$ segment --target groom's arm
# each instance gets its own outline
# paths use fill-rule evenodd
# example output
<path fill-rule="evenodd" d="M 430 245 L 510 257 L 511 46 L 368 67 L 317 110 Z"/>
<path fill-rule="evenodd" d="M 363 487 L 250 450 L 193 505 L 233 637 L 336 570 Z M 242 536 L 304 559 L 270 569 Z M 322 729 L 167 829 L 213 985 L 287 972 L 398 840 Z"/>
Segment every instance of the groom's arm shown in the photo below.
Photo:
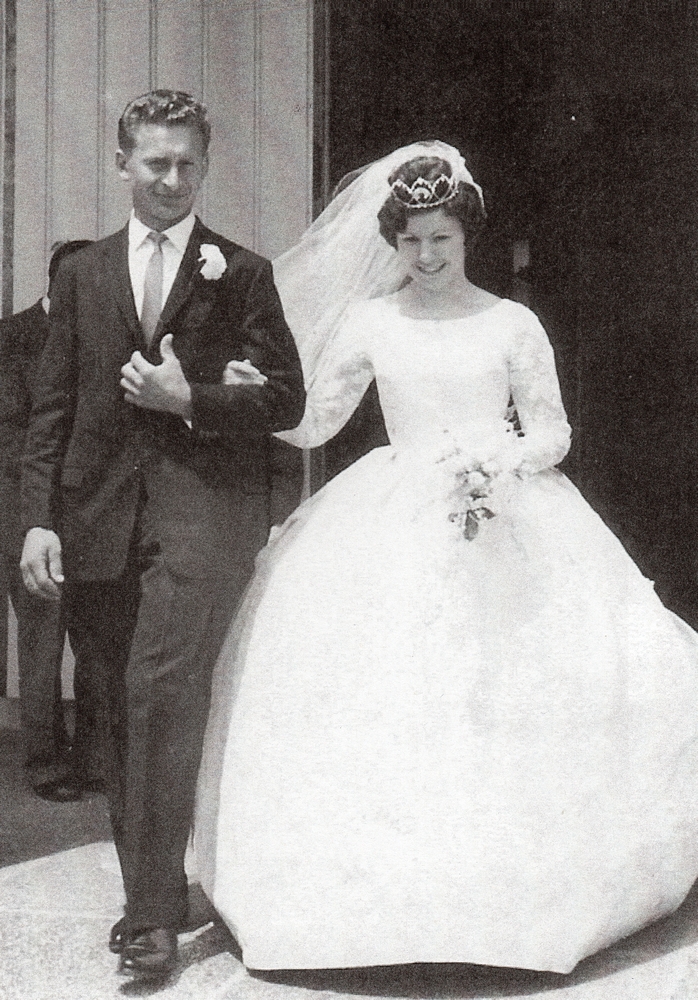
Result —
<path fill-rule="evenodd" d="M 35 372 L 31 373 L 33 403 L 24 444 L 21 483 L 21 513 L 23 528 L 26 533 L 21 562 L 22 575 L 28 590 L 36 595 L 58 601 L 63 580 L 61 543 L 57 533 L 58 497 L 60 472 L 74 414 L 77 383 L 74 346 L 75 307 L 72 262 L 65 260 L 52 292 L 48 337 Z"/>
<path fill-rule="evenodd" d="M 78 384 L 75 345 L 76 302 L 73 261 L 66 259 L 61 266 L 52 294 L 48 337 L 32 378 L 33 402 L 23 449 L 21 491 L 22 522 L 25 531 L 37 526 L 56 531 L 59 505 L 59 481 L 62 464 L 73 421 Z"/>
<path fill-rule="evenodd" d="M 164 336 L 160 344 L 161 362 L 155 366 L 136 351 L 122 370 L 121 382 L 127 402 L 142 408 L 175 414 L 184 419 L 195 432 L 209 437 L 235 440 L 266 437 L 275 431 L 295 427 L 303 416 L 305 397 L 302 371 L 294 340 L 286 323 L 269 262 L 263 261 L 248 280 L 249 286 L 240 317 L 238 284 L 244 279 L 239 270 L 229 277 L 231 304 L 230 324 L 245 356 L 244 360 L 230 360 L 219 384 L 201 383 L 187 379 L 172 346 L 173 334 Z"/>
<path fill-rule="evenodd" d="M 218 434 L 228 438 L 265 436 L 279 430 L 294 428 L 302 419 L 305 403 L 305 394 L 302 370 L 295 343 L 284 317 L 281 302 L 273 280 L 271 264 L 262 260 L 248 279 L 249 285 L 244 302 L 242 320 L 242 341 L 244 357 L 267 379 L 262 385 L 259 380 L 245 384 L 191 384 L 191 412 L 194 430 Z M 233 281 L 243 276 L 232 274 L 229 280 Z"/>

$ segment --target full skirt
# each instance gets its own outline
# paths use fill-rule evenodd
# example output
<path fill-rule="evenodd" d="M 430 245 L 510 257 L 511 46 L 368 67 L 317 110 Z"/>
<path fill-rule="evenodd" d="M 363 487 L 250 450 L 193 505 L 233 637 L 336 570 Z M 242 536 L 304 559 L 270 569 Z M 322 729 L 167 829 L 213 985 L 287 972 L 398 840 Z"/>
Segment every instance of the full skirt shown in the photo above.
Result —
<path fill-rule="evenodd" d="M 194 833 L 202 886 L 239 941 L 246 966 L 261 969 L 330 968 L 420 962 L 459 962 L 568 972 L 583 958 L 678 908 L 698 874 L 698 635 L 665 608 L 621 545 L 563 474 L 551 469 L 517 485 L 503 510 L 468 541 L 448 517 L 448 504 L 408 458 L 387 447 L 370 453 L 302 505 L 260 555 L 258 569 L 219 658 L 199 785 Z"/>

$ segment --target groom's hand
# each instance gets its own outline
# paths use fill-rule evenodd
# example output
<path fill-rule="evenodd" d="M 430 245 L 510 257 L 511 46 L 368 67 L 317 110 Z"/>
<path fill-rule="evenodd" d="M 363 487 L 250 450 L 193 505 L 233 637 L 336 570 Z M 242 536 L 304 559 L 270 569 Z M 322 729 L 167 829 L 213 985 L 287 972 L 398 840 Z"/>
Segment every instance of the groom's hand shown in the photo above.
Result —
<path fill-rule="evenodd" d="M 130 360 L 121 370 L 122 377 L 120 383 L 125 392 L 125 400 L 138 407 L 177 414 L 187 420 L 191 420 L 191 389 L 183 374 L 181 365 L 172 348 L 172 334 L 167 334 L 160 343 L 161 364 L 153 365 L 143 357 L 139 350 L 133 353 Z"/>
<path fill-rule="evenodd" d="M 30 593 L 52 601 L 59 601 L 64 578 L 62 570 L 61 543 L 57 534 L 50 530 L 35 526 L 27 532 L 21 557 L 20 566 L 24 583 Z"/>

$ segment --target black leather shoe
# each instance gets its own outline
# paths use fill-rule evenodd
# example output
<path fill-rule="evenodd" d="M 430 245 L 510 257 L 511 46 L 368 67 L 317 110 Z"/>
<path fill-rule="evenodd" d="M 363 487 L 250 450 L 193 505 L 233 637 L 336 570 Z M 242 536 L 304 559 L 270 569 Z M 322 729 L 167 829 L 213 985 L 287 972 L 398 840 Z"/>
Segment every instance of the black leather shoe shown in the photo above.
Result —
<path fill-rule="evenodd" d="M 120 963 L 120 971 L 130 974 L 139 979 L 159 979 L 167 976 L 176 968 L 177 958 L 177 931 L 171 928 L 156 928 L 146 930 L 134 935 L 124 943 Z"/>
<path fill-rule="evenodd" d="M 109 939 L 109 950 L 116 954 L 121 954 L 128 940 L 128 935 L 126 925 L 126 918 L 122 917 L 115 923 L 111 929 Z"/>
<path fill-rule="evenodd" d="M 82 791 L 80 786 L 77 782 L 70 778 L 62 778 L 39 783 L 32 786 L 35 793 L 40 797 L 47 801 L 58 803 L 65 803 L 79 801 L 82 797 Z"/>
<path fill-rule="evenodd" d="M 129 939 L 126 917 L 124 916 L 119 919 L 112 927 L 110 931 L 108 946 L 111 952 L 117 954 L 121 954 Z M 177 933 L 181 932 L 195 930 L 212 919 L 211 915 L 207 913 L 199 922 L 189 926 L 186 922 L 177 926 Z"/>

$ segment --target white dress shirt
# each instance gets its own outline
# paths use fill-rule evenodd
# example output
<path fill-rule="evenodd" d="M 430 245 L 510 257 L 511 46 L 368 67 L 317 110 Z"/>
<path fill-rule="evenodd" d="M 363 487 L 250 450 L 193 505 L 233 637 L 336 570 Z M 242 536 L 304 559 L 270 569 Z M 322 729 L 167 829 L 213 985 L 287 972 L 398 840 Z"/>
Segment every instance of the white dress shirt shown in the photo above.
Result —
<path fill-rule="evenodd" d="M 156 245 L 146 238 L 152 230 L 141 222 L 132 211 L 129 221 L 128 238 L 128 265 L 137 314 L 140 320 L 143 305 L 145 272 Z M 176 224 L 162 233 L 168 238 L 162 243 L 163 261 L 163 291 L 162 304 L 166 303 L 195 223 L 195 216 L 193 212 Z"/>

